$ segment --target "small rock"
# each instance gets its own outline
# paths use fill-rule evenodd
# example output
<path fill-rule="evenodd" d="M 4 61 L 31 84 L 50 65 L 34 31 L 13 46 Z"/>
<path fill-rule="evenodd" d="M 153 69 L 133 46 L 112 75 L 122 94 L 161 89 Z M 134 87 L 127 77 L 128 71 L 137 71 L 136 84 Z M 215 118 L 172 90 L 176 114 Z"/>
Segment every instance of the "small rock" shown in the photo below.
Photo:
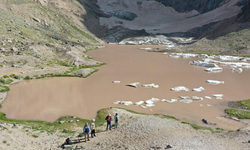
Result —
<path fill-rule="evenodd" d="M 40 23 L 40 20 L 36 18 L 33 18 L 33 20 Z"/>
<path fill-rule="evenodd" d="M 202 122 L 206 124 L 210 124 L 210 122 L 208 120 L 204 119 L 202 119 Z"/>
<path fill-rule="evenodd" d="M 62 124 L 66 121 L 63 121 L 65 120 L 61 121 L 58 123 Z"/>
<path fill-rule="evenodd" d="M 165 149 L 168 149 L 173 147 L 171 145 L 167 145 Z"/>
<path fill-rule="evenodd" d="M 19 49 L 15 47 L 11 47 L 10 50 L 13 52 L 17 52 L 18 50 Z"/>

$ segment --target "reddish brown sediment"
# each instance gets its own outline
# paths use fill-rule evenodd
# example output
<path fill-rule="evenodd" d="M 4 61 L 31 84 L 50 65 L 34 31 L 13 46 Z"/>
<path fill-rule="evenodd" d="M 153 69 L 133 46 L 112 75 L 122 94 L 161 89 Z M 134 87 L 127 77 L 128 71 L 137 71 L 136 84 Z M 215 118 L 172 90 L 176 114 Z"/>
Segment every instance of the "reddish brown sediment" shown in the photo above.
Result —
<path fill-rule="evenodd" d="M 6 113 L 7 118 L 27 120 L 37 120 L 54 121 L 60 117 L 68 115 L 77 116 L 81 118 L 91 119 L 95 117 L 98 110 L 103 108 L 112 107 L 121 107 L 144 113 L 153 114 L 158 113 L 170 115 L 182 120 L 202 125 L 201 119 L 205 118 L 219 127 L 230 129 L 237 129 L 246 125 L 236 121 L 220 118 L 224 114 L 224 109 L 227 108 L 227 101 L 248 99 L 250 96 L 250 91 L 249 87 L 250 83 L 250 69 L 246 69 L 241 73 L 232 73 L 230 68 L 223 68 L 222 73 L 209 73 L 205 72 L 203 67 L 192 66 L 188 63 L 192 58 L 184 59 L 174 59 L 160 53 L 151 53 L 139 49 L 142 47 L 163 47 L 159 46 L 143 46 L 121 45 L 107 45 L 107 47 L 96 50 L 93 50 L 87 53 L 96 60 L 107 63 L 108 64 L 98 68 L 101 70 L 87 78 L 67 78 L 63 77 L 26 81 L 11 85 L 11 89 L 2 105 L 1 112 Z M 155 102 L 156 106 L 149 109 L 144 109 L 139 106 L 133 106 L 113 105 L 113 101 L 144 101 L 154 97 L 161 99 L 169 99 L 176 98 L 180 96 L 212 96 L 212 94 L 224 94 L 223 100 L 218 100 L 214 98 L 211 100 L 195 101 L 189 104 L 179 102 L 171 104 L 166 102 Z M 187 92 L 174 92 L 169 90 L 177 86 L 184 86 L 190 89 L 197 88 L 201 86 L 205 88 L 205 91 L 197 93 L 191 91 Z M 132 82 L 140 82 L 141 84 L 154 83 L 160 86 L 158 89 L 151 88 L 136 88 L 125 86 L 127 84 Z M 213 85 L 205 83 L 208 79 L 225 81 L 225 84 Z M 116 84 L 111 82 L 118 79 L 122 83 Z M 207 104 L 213 105 L 209 108 Z M 202 108 L 200 104 L 204 105 Z"/>

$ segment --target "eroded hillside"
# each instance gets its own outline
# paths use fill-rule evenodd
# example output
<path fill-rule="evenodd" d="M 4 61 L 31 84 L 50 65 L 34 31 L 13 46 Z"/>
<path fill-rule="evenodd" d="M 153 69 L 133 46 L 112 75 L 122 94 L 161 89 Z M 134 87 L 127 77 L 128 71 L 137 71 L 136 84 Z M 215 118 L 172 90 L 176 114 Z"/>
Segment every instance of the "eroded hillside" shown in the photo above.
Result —
<path fill-rule="evenodd" d="M 92 14 L 91 5 L 83 0 L 76 1 L 68 0 L 55 0 L 51 1 L 47 0 L 15 0 L 11 1 L 7 0 L 2 0 L 0 3 L 0 35 L 0 67 L 1 71 L 0 75 L 9 74 L 38 75 L 48 73 L 61 74 L 73 67 L 75 71 L 80 66 L 94 66 L 99 65 L 99 62 L 95 61 L 85 54 L 85 52 L 91 49 L 98 48 L 101 42 L 97 37 L 87 30 L 87 25 L 86 20 L 94 20 L 96 14 Z"/>

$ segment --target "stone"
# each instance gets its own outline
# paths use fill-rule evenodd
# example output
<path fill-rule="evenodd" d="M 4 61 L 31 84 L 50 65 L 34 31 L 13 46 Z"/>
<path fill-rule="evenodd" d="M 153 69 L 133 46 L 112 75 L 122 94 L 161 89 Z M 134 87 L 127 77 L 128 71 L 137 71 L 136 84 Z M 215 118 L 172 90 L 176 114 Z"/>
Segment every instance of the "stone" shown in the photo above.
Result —
<path fill-rule="evenodd" d="M 62 124 L 66 121 L 63 121 L 65 120 L 61 121 L 58 123 Z"/>
<path fill-rule="evenodd" d="M 33 18 L 33 20 L 40 23 L 41 22 L 40 19 L 36 18 Z"/>
<path fill-rule="evenodd" d="M 171 145 L 167 145 L 165 149 L 168 149 L 173 147 Z"/>
<path fill-rule="evenodd" d="M 202 119 L 202 122 L 206 124 L 210 124 L 210 122 L 208 120 L 204 119 Z"/>
<path fill-rule="evenodd" d="M 13 46 L 12 48 L 11 46 L 10 50 L 13 52 L 17 52 L 18 50 L 18 48 L 17 48 Z"/>
<path fill-rule="evenodd" d="M 71 73 L 68 74 L 70 75 L 74 75 L 83 77 L 87 77 L 89 75 L 96 70 L 92 68 L 84 68 L 86 69 L 81 69 L 77 71 L 75 71 Z"/>

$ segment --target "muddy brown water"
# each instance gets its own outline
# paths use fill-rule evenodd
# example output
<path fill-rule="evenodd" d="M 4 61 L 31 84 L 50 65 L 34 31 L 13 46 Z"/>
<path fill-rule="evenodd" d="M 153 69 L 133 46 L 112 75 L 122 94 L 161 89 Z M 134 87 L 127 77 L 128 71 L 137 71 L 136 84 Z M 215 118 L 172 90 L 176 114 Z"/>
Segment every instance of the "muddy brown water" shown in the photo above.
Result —
<path fill-rule="evenodd" d="M 118 45 L 107 45 L 106 47 L 88 52 L 88 54 L 97 60 L 108 64 L 98 68 L 101 70 L 87 78 L 69 78 L 63 77 L 34 80 L 21 82 L 10 86 L 10 91 L 6 99 L 2 105 L 1 112 L 5 113 L 8 118 L 14 119 L 54 121 L 60 117 L 68 115 L 89 119 L 95 118 L 98 110 L 103 108 L 112 107 L 120 107 L 130 109 L 139 112 L 151 114 L 159 113 L 174 116 L 181 120 L 202 125 L 201 119 L 205 118 L 214 123 L 218 123 L 216 127 L 220 127 L 228 129 L 237 129 L 246 125 L 233 120 L 226 119 L 220 116 L 225 115 L 224 110 L 227 106 L 227 101 L 238 100 L 242 100 L 250 98 L 250 77 L 250 69 L 244 69 L 243 73 L 232 73 L 230 68 L 224 68 L 223 72 L 219 73 L 208 73 L 203 70 L 205 68 L 193 66 L 188 63 L 191 59 L 176 59 L 168 57 L 161 53 L 153 53 L 140 50 L 141 47 L 158 47 L 162 48 L 162 46 L 140 46 Z M 176 98 L 180 96 L 212 96 L 212 94 L 224 94 L 223 100 L 218 100 L 214 98 L 211 100 L 195 101 L 189 104 L 179 102 L 171 104 L 166 102 L 156 102 L 156 107 L 151 107 L 152 111 L 149 108 L 145 109 L 134 105 L 129 106 L 117 105 L 111 104 L 116 101 L 144 101 L 154 97 L 161 99 L 169 99 Z M 190 89 L 196 88 L 203 86 L 205 91 L 197 93 L 191 91 L 187 92 L 174 92 L 169 90 L 177 86 L 184 86 Z M 160 87 L 156 89 L 152 88 L 136 88 L 125 86 L 127 84 L 133 82 L 139 82 L 143 84 L 152 83 L 158 84 Z M 205 83 L 209 79 L 225 81 L 225 84 L 216 85 L 212 85 Z M 121 84 L 112 84 L 113 80 L 120 80 Z M 209 108 L 207 104 L 213 105 Z M 203 108 L 200 104 L 204 104 Z"/>

